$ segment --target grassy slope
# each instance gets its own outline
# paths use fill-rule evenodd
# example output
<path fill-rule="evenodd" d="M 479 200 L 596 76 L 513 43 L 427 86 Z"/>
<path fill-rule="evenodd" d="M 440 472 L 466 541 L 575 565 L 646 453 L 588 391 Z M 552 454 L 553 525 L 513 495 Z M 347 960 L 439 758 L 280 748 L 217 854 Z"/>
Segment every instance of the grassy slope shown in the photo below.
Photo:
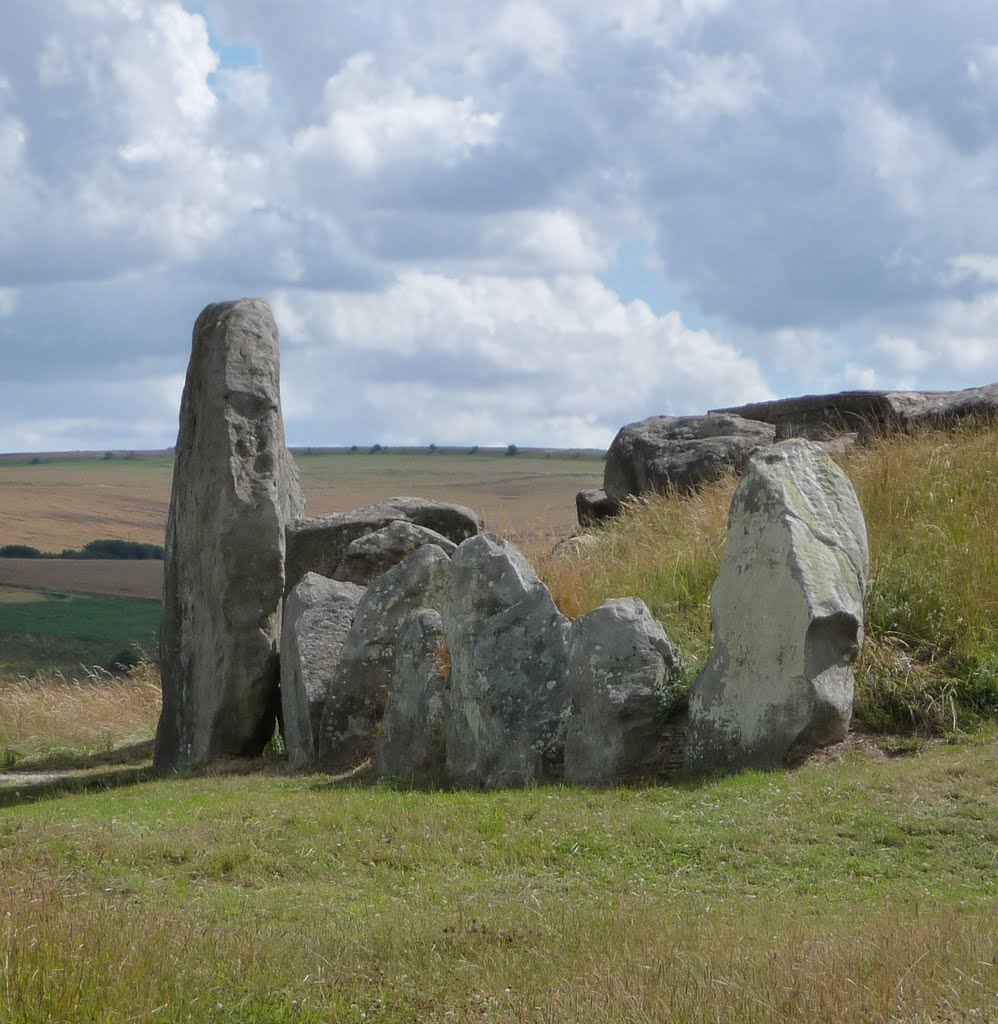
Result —
<path fill-rule="evenodd" d="M 995 427 L 967 425 L 955 430 L 931 430 L 888 438 L 868 448 L 856 448 L 837 458 L 856 487 L 866 517 L 871 549 L 871 582 L 867 602 L 867 640 L 857 674 L 857 710 L 862 721 L 875 728 L 940 732 L 998 716 L 998 502 L 998 448 Z M 723 550 L 734 480 L 725 479 L 692 497 L 664 497 L 636 506 L 601 532 L 602 545 L 584 561 L 541 561 L 541 571 L 561 608 L 571 616 L 579 615 L 612 596 L 642 596 L 686 655 L 691 677 L 702 666 L 710 651 L 710 593 Z"/>
<path fill-rule="evenodd" d="M 287 1021 L 747 1021 L 872 1022 L 987 1021 L 997 1017 L 998 736 L 992 732 L 955 746 L 935 745 L 915 757 L 879 762 L 856 756 L 787 774 L 749 774 L 700 787 L 593 791 L 546 788 L 489 794 L 408 792 L 361 785 L 331 786 L 324 777 L 242 776 L 167 782 L 0 811 L 0 1018 L 7 1022 L 152 1020 Z"/>

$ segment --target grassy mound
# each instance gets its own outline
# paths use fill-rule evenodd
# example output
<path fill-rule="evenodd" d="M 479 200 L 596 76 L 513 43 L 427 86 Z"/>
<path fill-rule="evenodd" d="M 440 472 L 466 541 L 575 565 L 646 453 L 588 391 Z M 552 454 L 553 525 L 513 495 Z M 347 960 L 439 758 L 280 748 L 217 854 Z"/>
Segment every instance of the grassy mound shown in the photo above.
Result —
<path fill-rule="evenodd" d="M 998 586 L 998 424 L 976 424 L 891 436 L 836 457 L 856 487 L 865 515 L 871 544 L 871 584 L 866 604 L 867 640 L 857 671 L 857 719 L 868 727 L 882 730 L 939 733 L 972 727 L 985 719 L 998 717 Z M 729 505 L 737 481 L 726 478 L 694 496 L 668 495 L 630 505 L 623 515 L 600 531 L 601 543 L 585 561 L 543 560 L 540 569 L 562 611 L 574 618 L 610 597 L 640 596 L 683 650 L 690 682 L 710 651 L 710 593 L 723 550 Z"/>

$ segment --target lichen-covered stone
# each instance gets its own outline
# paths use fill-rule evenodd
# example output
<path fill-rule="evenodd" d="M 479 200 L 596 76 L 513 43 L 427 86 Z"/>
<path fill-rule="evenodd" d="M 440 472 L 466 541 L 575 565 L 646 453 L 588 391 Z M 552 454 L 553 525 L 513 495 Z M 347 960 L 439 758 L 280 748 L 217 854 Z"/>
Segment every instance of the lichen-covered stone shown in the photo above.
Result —
<path fill-rule="evenodd" d="M 672 490 L 693 491 L 731 472 L 740 473 L 756 449 L 774 442 L 776 430 L 772 425 L 725 414 L 709 414 L 702 416 L 655 416 L 622 427 L 610 445 L 605 463 L 603 490 L 608 497 L 619 502 L 629 497 Z"/>
<path fill-rule="evenodd" d="M 294 462 L 286 449 L 280 399 L 278 331 L 269 307 L 260 299 L 208 305 L 195 322 L 191 356 L 183 395 L 165 547 L 165 581 L 160 647 L 163 705 L 156 738 L 155 765 L 159 771 L 197 766 L 219 755 L 258 755 L 272 735 L 279 705 L 278 663 L 284 575 L 286 523 L 303 513 L 304 503 Z"/>
<path fill-rule="evenodd" d="M 439 613 L 430 609 L 420 609 L 411 613 L 402 624 L 396 655 L 395 676 L 387 701 L 375 747 L 375 767 L 381 777 L 421 781 L 443 781 L 446 767 L 445 740 L 445 706 L 449 676 L 443 622 Z"/>
<path fill-rule="evenodd" d="M 652 617 L 644 602 L 635 598 L 612 599 L 573 622 L 568 667 L 568 693 L 572 704 L 565 744 L 565 780 L 571 783 L 601 785 L 652 777 L 663 773 L 670 758 L 672 733 L 663 713 L 663 703 L 680 667 L 679 654 L 660 623 Z"/>
<path fill-rule="evenodd" d="M 309 572 L 289 594 L 284 606 L 281 645 L 281 692 L 283 733 L 288 761 L 297 767 L 314 760 L 317 754 L 319 731 L 328 688 L 358 605 L 365 592 L 364 588 L 348 582 L 333 581 Z"/>
<path fill-rule="evenodd" d="M 395 677 L 398 644 L 402 627 L 409 614 L 417 609 L 440 609 L 450 568 L 450 559 L 438 546 L 425 545 L 374 581 L 358 604 L 352 625 L 329 685 L 321 724 L 319 754 L 321 762 L 329 768 L 342 769 L 355 766 L 373 753 L 376 730 Z"/>
<path fill-rule="evenodd" d="M 558 778 L 562 774 L 567 697 L 565 689 L 570 623 L 556 608 L 550 594 L 524 556 L 512 544 L 485 533 L 462 543 L 453 555 L 443 614 L 451 663 L 451 677 L 447 732 L 447 765 L 449 778 L 457 784 L 479 788 L 496 788 Z"/>
<path fill-rule="evenodd" d="M 290 523 L 287 529 L 287 574 L 286 587 L 289 591 L 306 572 L 310 571 L 335 579 L 348 548 L 357 539 L 387 527 L 394 521 L 403 520 L 436 532 L 456 544 L 480 532 L 481 524 L 477 513 L 465 506 L 415 497 L 395 497 L 379 503 L 350 511 L 311 518 L 302 518 Z"/>
<path fill-rule="evenodd" d="M 766 449 L 753 458 L 733 498 L 726 549 L 712 595 L 714 645 L 709 662 L 694 685 L 684 769 L 696 773 L 720 769 L 779 766 L 792 750 L 811 748 L 841 740 L 847 733 L 853 702 L 853 664 L 863 640 L 863 602 L 869 570 L 868 544 L 864 518 L 851 483 L 835 464 L 815 443 L 796 439 Z"/>
<path fill-rule="evenodd" d="M 364 586 L 368 585 L 394 565 L 399 563 L 424 544 L 434 544 L 450 556 L 457 546 L 454 542 L 433 530 L 405 520 L 395 520 L 385 527 L 357 538 L 348 545 L 335 572 L 335 579 L 353 582 Z"/>

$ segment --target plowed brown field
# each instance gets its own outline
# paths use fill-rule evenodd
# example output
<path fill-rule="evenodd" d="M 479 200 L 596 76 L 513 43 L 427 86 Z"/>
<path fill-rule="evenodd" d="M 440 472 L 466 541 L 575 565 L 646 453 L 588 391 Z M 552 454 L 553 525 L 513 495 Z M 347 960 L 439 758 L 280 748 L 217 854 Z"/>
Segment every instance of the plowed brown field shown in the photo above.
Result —
<path fill-rule="evenodd" d="M 298 456 L 297 460 L 310 516 L 348 510 L 392 496 L 411 495 L 465 504 L 480 512 L 488 527 L 522 543 L 568 535 L 575 525 L 575 495 L 580 489 L 601 486 L 603 461 L 591 456 L 521 454 L 511 458 L 493 450 L 475 454 L 390 451 L 375 454 L 340 452 Z M 130 458 L 41 458 L 40 462 L 0 460 L 0 544 L 26 544 L 48 552 L 77 548 L 94 539 L 111 538 L 162 544 L 171 486 L 172 458 L 160 454 Z M 0 585 L 148 597 L 159 596 L 162 568 L 159 563 L 100 561 L 0 559 Z"/>
<path fill-rule="evenodd" d="M 0 587 L 13 587 L 26 589 L 145 598 L 162 598 L 163 563 L 159 561 L 29 559 L 0 559 Z"/>

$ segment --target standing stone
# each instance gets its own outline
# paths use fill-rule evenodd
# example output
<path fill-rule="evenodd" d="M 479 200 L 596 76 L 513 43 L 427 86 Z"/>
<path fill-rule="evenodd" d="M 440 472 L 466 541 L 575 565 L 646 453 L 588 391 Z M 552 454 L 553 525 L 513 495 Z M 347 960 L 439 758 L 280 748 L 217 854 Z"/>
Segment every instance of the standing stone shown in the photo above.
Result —
<path fill-rule="evenodd" d="M 565 719 L 567 715 L 566 677 L 570 623 L 557 609 L 550 594 L 524 556 L 513 545 L 493 535 L 483 534 L 462 543 L 453 556 L 443 615 L 451 661 L 451 681 L 447 733 L 447 764 L 449 777 L 458 784 L 482 788 L 495 788 L 559 778 L 563 767 Z"/>
<path fill-rule="evenodd" d="M 663 699 L 679 668 L 679 655 L 659 622 L 653 618 L 643 601 L 636 598 L 612 599 L 573 622 L 568 672 L 568 689 L 572 707 L 565 743 L 565 779 L 571 784 L 602 785 L 653 777 L 662 771 L 667 760 L 670 734 L 662 709 Z"/>
<path fill-rule="evenodd" d="M 288 761 L 297 767 L 314 760 L 317 753 L 319 731 L 328 687 L 359 603 L 365 592 L 364 588 L 348 582 L 334 581 L 309 572 L 291 592 L 284 604 L 281 644 L 281 691 L 283 732 Z"/>
<path fill-rule="evenodd" d="M 278 330 L 267 303 L 252 299 L 209 305 L 197 319 L 183 397 L 165 547 L 165 581 L 160 643 L 163 706 L 156 739 L 155 768 L 160 771 L 196 766 L 220 755 L 259 755 L 273 734 L 279 702 L 278 657 L 284 577 L 285 525 L 305 508 L 296 468 L 285 444 L 280 399 Z"/>
<path fill-rule="evenodd" d="M 394 684 L 389 694 L 375 748 L 376 770 L 381 777 L 415 780 L 442 780 L 446 766 L 445 743 L 445 704 L 449 674 L 442 618 L 438 612 L 430 609 L 420 609 L 411 613 L 402 625 L 397 651 Z"/>
<path fill-rule="evenodd" d="M 713 649 L 707 665 L 695 684 L 690 705 L 690 728 L 684 768 L 693 774 L 718 769 L 767 768 L 781 765 L 788 753 L 830 744 L 846 737 L 852 709 L 854 683 L 852 667 L 863 640 L 863 600 L 870 567 L 864 516 L 850 481 L 814 442 L 793 440 L 768 448 L 753 458 L 733 498 L 725 556 L 712 593 Z"/>
<path fill-rule="evenodd" d="M 450 568 L 450 558 L 435 545 L 425 545 L 376 580 L 358 604 L 354 619 L 329 685 L 320 731 L 320 761 L 330 769 L 352 768 L 372 754 L 376 730 L 395 676 L 398 643 L 403 624 L 411 612 L 423 608 L 439 609 Z"/>
<path fill-rule="evenodd" d="M 586 489 L 577 493 L 576 500 L 577 519 L 580 526 L 584 529 L 596 526 L 605 521 L 619 515 L 622 507 L 622 502 L 616 498 L 609 496 L 603 489 Z"/>

